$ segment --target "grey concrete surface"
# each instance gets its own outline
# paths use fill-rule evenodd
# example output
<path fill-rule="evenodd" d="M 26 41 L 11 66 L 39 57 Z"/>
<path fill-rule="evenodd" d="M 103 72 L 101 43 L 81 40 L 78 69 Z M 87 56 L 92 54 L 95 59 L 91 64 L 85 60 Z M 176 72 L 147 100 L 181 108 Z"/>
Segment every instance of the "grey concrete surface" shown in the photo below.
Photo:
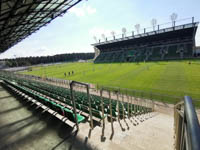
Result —
<path fill-rule="evenodd" d="M 74 129 L 70 127 L 46 113 L 42 113 L 42 110 L 36 108 L 36 106 L 32 106 L 24 102 L 24 100 L 18 97 L 15 97 L 5 90 L 0 83 L 0 150 L 71 150 L 98 150 L 110 150 L 114 149 L 119 150 L 161 150 L 169 150 L 173 149 L 174 140 L 173 135 L 174 135 L 173 128 L 173 115 L 158 112 L 154 112 L 150 114 L 133 117 L 129 119 L 122 120 L 114 122 L 114 131 L 111 130 L 111 124 L 107 119 L 106 121 L 104 129 L 96 124 L 94 129 L 90 130 L 89 121 L 80 124 L 80 131 L 78 132 Z M 103 132 L 105 136 L 101 136 Z"/>
<path fill-rule="evenodd" d="M 0 85 L 0 150 L 69 150 L 83 149 L 81 148 L 84 147 L 84 149 L 92 149 L 89 146 L 84 144 L 77 136 L 77 132 L 70 127 L 50 115 L 46 113 L 42 113 L 42 111 L 34 108 L 37 106 L 32 106 L 29 104 L 24 103 L 22 99 L 13 96 Z"/>

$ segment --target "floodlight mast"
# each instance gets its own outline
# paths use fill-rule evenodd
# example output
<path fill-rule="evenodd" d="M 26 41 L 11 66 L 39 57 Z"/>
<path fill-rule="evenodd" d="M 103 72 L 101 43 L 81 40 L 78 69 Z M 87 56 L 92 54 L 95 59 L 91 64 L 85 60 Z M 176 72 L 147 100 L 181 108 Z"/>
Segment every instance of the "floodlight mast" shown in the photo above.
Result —
<path fill-rule="evenodd" d="M 123 28 L 122 29 L 122 38 L 125 38 L 126 36 L 126 31 L 127 31 L 125 27 Z"/>
<path fill-rule="evenodd" d="M 136 24 L 135 26 L 137 33 L 138 35 L 140 31 L 140 24 Z"/>
<path fill-rule="evenodd" d="M 95 37 L 94 35 L 93 38 L 97 44 L 97 41 L 98 43 L 97 39 L 96 35 Z"/>
<path fill-rule="evenodd" d="M 101 35 L 103 40 L 106 41 L 106 39 L 105 34 L 103 34 Z"/>
<path fill-rule="evenodd" d="M 113 40 L 115 40 L 115 32 L 113 30 L 111 33 L 112 37 L 113 35 Z"/>
<path fill-rule="evenodd" d="M 18 68 L 17 56 L 16 54 L 12 55 L 14 56 L 16 65 Z"/>
<path fill-rule="evenodd" d="M 176 13 L 172 13 L 170 16 L 170 18 L 172 22 L 172 27 L 176 26 L 175 25 L 176 19 L 177 21 L 178 15 Z"/>
<path fill-rule="evenodd" d="M 154 32 L 157 24 L 157 21 L 154 17 L 151 21 L 152 26 L 153 28 L 153 30 Z"/>

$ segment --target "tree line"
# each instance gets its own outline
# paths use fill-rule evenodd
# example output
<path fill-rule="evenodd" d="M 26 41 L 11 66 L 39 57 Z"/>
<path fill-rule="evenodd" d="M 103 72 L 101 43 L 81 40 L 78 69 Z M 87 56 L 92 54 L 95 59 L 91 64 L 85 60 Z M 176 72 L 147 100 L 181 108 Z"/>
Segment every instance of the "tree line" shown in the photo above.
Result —
<path fill-rule="evenodd" d="M 41 56 L 31 57 L 33 56 L 27 57 L 20 57 L 12 59 L 1 59 L 0 61 L 4 61 L 6 65 L 6 66 L 11 67 L 27 66 L 41 64 L 53 63 L 64 62 L 72 62 L 76 61 L 83 60 L 93 59 L 95 54 L 93 53 L 72 53 L 70 54 L 60 54 L 52 56 Z"/>

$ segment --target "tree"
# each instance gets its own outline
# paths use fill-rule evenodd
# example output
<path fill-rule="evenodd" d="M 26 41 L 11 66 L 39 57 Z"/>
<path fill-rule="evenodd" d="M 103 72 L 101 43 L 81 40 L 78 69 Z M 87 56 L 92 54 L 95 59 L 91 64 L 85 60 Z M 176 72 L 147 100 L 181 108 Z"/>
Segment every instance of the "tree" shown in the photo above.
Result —
<path fill-rule="evenodd" d="M 76 61 L 82 59 L 84 60 L 89 59 L 93 59 L 94 57 L 94 53 L 75 53 L 77 54 L 71 53 L 73 54 L 60 54 L 52 56 L 47 56 L 27 57 L 11 59 L 3 59 L 3 61 L 5 61 L 7 66 L 12 67 L 26 66 L 38 64 L 44 63 L 42 64 L 49 63 L 63 62 L 72 61 Z"/>

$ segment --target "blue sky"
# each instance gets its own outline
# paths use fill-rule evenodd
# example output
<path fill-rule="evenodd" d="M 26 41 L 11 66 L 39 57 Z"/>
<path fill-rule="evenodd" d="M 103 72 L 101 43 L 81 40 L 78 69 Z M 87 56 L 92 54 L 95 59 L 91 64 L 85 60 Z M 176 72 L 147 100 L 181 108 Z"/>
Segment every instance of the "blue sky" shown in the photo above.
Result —
<path fill-rule="evenodd" d="M 126 27 L 128 33 L 129 32 L 135 29 L 135 24 L 140 24 L 141 28 L 147 27 L 151 27 L 151 19 L 156 17 L 158 25 L 159 24 L 170 22 L 170 16 L 173 12 L 178 14 L 178 20 L 194 16 L 196 21 L 200 21 L 200 0 L 87 0 L 89 1 L 84 0 L 73 8 L 67 13 L 62 17 L 57 18 L 48 25 L 44 27 L 24 40 L 0 55 L 0 58 L 12 58 L 15 54 L 17 58 L 18 57 L 52 55 L 64 53 L 83 52 L 94 52 L 91 44 L 95 42 L 93 36 L 100 38 L 102 33 L 109 37 L 111 36 L 110 32 L 113 31 L 120 35 L 122 27 Z M 200 31 L 199 29 L 196 38 L 197 45 L 200 45 Z"/>

